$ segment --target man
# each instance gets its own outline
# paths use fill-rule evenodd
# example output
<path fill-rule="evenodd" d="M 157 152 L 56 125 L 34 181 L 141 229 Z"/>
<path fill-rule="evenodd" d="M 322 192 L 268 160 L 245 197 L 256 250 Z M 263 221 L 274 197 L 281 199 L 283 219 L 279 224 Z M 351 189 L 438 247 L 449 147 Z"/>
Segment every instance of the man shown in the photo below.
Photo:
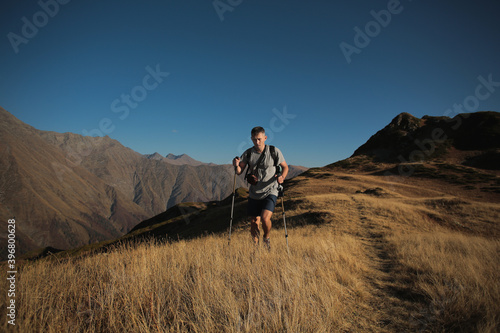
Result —
<path fill-rule="evenodd" d="M 267 139 L 264 128 L 260 127 L 254 127 L 251 132 L 251 137 L 254 147 L 248 149 L 240 158 L 237 157 L 232 161 L 237 175 L 242 174 L 248 164 L 246 180 L 250 182 L 248 205 L 248 214 L 251 220 L 251 234 L 256 245 L 259 245 L 260 231 L 260 225 L 262 225 L 264 243 L 270 250 L 270 241 L 271 219 L 276 203 L 278 195 L 278 184 L 283 183 L 288 173 L 288 166 L 280 150 L 274 147 L 274 153 L 273 155 L 271 147 L 264 143 Z M 280 175 L 276 175 L 276 165 L 280 165 L 282 171 Z"/>

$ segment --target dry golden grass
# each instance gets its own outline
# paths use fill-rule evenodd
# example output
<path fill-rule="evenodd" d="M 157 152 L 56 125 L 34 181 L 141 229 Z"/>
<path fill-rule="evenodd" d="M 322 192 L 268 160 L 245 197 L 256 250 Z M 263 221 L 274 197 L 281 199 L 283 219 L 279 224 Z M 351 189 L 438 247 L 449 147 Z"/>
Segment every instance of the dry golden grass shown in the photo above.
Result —
<path fill-rule="evenodd" d="M 303 179 L 287 193 L 286 201 L 290 254 L 287 253 L 279 205 L 275 214 L 271 251 L 254 248 L 246 226 L 235 227 L 230 246 L 225 235 L 213 235 L 197 239 L 164 244 L 149 242 L 119 246 L 105 254 L 62 260 L 48 260 L 28 263 L 19 268 L 16 303 L 18 308 L 15 331 L 22 332 L 396 332 L 409 331 L 434 332 L 496 332 L 500 330 L 500 253 L 499 228 L 500 204 L 493 202 L 451 195 L 452 189 L 440 192 L 439 185 L 422 188 L 419 183 L 389 181 L 383 182 L 380 177 L 322 173 L 316 178 Z M 370 188 L 379 188 L 377 196 L 358 193 Z M 0 324 L 1 329 L 9 328 L 3 315 Z M 0 282 L 2 288 L 6 286 L 6 280 Z M 0 305 L 5 309 L 5 298 Z"/>
<path fill-rule="evenodd" d="M 495 332 L 500 328 L 500 241 L 474 236 L 470 236 L 454 232 L 437 231 L 432 233 L 423 233 L 400 235 L 396 235 L 391 238 L 397 250 L 395 256 L 401 265 L 400 276 L 412 277 L 413 292 L 424 296 L 427 304 L 421 311 L 420 323 L 423 328 L 430 328 L 434 331 Z"/>
<path fill-rule="evenodd" d="M 284 238 L 278 237 L 281 230 L 274 230 L 273 250 L 254 249 L 246 232 L 235 234 L 229 247 L 225 237 L 214 236 L 164 245 L 152 243 L 120 247 L 108 254 L 61 262 L 47 261 L 27 265 L 21 270 L 19 285 L 17 329 L 21 332 L 35 331 L 54 332 L 68 331 L 73 332 L 162 332 L 166 331 L 213 332 L 254 332 L 258 331 L 321 332 L 364 330 L 376 325 L 376 320 L 369 311 L 370 287 L 363 278 L 371 270 L 363 260 L 364 256 L 355 239 L 303 228 L 296 228 L 289 235 L 293 238 L 291 254 L 287 255 Z"/>

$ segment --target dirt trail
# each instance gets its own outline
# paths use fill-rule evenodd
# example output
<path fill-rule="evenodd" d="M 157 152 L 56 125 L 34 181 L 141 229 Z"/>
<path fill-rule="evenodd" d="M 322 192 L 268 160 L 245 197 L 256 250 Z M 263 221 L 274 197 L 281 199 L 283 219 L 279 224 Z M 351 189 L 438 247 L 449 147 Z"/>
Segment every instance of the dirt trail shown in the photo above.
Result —
<path fill-rule="evenodd" d="M 363 200 L 352 196 L 351 199 L 355 202 L 360 228 L 358 229 L 361 242 L 365 247 L 372 264 L 372 268 L 377 272 L 372 276 L 367 276 L 368 281 L 374 287 L 373 300 L 373 307 L 379 309 L 382 313 L 381 319 L 379 323 L 380 327 L 383 331 L 390 332 L 419 331 L 419 321 L 421 304 L 418 295 L 413 294 L 407 285 L 407 281 L 401 281 L 397 271 L 397 262 L 392 258 L 393 247 L 387 239 L 390 230 L 386 228 L 378 222 L 371 216 L 367 212 L 363 205 Z"/>

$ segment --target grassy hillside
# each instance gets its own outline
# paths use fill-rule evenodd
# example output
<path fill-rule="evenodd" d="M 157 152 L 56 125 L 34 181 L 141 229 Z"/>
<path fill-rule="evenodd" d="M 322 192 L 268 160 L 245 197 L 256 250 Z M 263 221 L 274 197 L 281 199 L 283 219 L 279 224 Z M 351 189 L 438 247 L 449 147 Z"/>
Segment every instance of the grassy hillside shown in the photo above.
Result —
<path fill-rule="evenodd" d="M 79 257 L 47 259 L 26 263 L 19 267 L 17 331 L 58 332 L 62 330 L 92 332 L 387 332 L 417 331 L 430 332 L 497 332 L 500 328 L 500 206 L 497 192 L 487 189 L 498 180 L 498 175 L 491 173 L 468 185 L 451 178 L 418 176 L 411 177 L 381 176 L 383 170 L 368 167 L 366 171 L 331 167 L 311 170 L 289 182 L 285 202 L 290 251 L 287 255 L 280 206 L 273 217 L 272 248 L 270 252 L 251 246 L 247 223 L 236 224 L 230 246 L 225 232 L 165 243 L 154 241 L 116 245 L 105 253 Z M 209 213 L 227 225 L 229 218 L 229 206 L 220 206 L 195 215 L 186 226 L 199 228 L 204 217 Z M 467 174 L 467 170 L 452 170 L 455 175 Z M 8 283 L 4 278 L 0 283 L 4 291 Z M 435 164 L 424 168 L 440 170 Z M 3 315 L 0 327 L 7 327 Z"/>

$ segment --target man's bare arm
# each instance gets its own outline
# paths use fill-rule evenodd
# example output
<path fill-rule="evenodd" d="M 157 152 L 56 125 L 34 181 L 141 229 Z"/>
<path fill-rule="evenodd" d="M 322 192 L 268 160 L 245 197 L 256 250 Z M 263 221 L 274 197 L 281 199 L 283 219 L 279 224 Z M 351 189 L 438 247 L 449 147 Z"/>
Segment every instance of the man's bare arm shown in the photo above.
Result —
<path fill-rule="evenodd" d="M 278 183 L 283 183 L 286 178 L 287 175 L 289 171 L 289 168 L 286 162 L 287 161 L 283 161 L 280 165 L 282 168 L 282 173 L 278 178 Z"/>
<path fill-rule="evenodd" d="M 241 175 L 241 174 L 245 168 L 246 167 L 246 163 L 243 162 L 237 157 L 236 156 L 234 160 L 233 158 L 233 166 L 235 167 L 235 171 L 237 175 Z"/>

